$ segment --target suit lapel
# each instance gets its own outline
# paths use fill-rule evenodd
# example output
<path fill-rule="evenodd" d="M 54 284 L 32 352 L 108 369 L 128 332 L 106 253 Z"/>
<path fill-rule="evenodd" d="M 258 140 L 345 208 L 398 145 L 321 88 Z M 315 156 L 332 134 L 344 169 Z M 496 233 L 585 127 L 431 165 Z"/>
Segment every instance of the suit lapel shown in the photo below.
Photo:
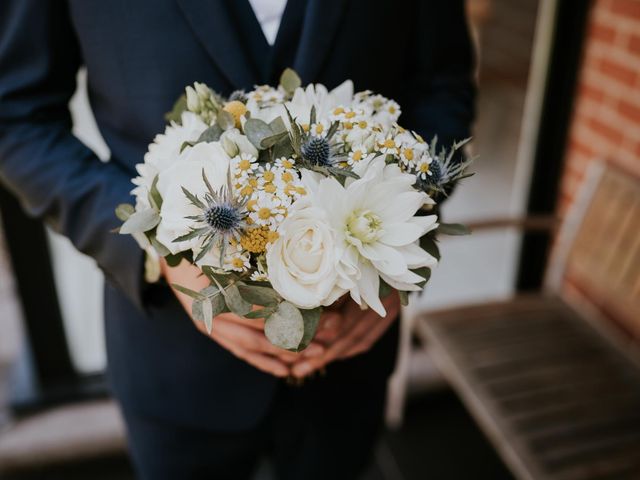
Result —
<path fill-rule="evenodd" d="M 223 0 L 177 0 L 178 5 L 198 39 L 205 49 L 215 62 L 234 88 L 252 88 L 258 81 L 257 76 L 246 54 L 239 36 L 239 31 Z"/>
<path fill-rule="evenodd" d="M 319 72 L 328 54 L 339 25 L 341 18 L 346 6 L 347 0 L 309 0 L 301 36 L 300 43 L 296 56 L 294 67 L 304 83 L 317 81 L 316 76 Z"/>

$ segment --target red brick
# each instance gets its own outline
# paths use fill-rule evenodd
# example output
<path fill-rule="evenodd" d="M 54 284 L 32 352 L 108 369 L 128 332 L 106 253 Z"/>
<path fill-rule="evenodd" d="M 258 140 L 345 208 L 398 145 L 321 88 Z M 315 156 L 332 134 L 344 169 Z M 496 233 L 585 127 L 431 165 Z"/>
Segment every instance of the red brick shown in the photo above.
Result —
<path fill-rule="evenodd" d="M 629 38 L 628 48 L 631 53 L 638 54 L 640 55 L 640 35 L 636 34 L 631 34 Z"/>
<path fill-rule="evenodd" d="M 621 100 L 618 104 L 618 111 L 625 117 L 629 120 L 634 123 L 640 128 L 640 107 L 634 105 L 625 100 Z"/>
<path fill-rule="evenodd" d="M 599 67 L 600 71 L 608 76 L 628 85 L 633 87 L 637 72 L 627 66 L 621 64 L 613 61 L 607 58 L 602 58 L 599 63 Z"/>
<path fill-rule="evenodd" d="M 590 39 L 594 39 L 599 40 L 603 42 L 609 43 L 613 43 L 616 33 L 615 28 L 594 21 L 591 25 L 589 30 L 587 34 Z"/>
<path fill-rule="evenodd" d="M 587 98 L 594 101 L 599 103 L 603 101 L 605 94 L 604 90 L 593 85 L 591 85 L 585 82 L 581 82 L 579 89 L 578 94 L 580 98 Z"/>
<path fill-rule="evenodd" d="M 576 136 L 571 139 L 569 147 L 570 151 L 572 154 L 576 153 L 582 156 L 587 157 L 591 157 L 595 154 L 595 150 L 589 145 L 588 139 L 583 139 Z"/>
<path fill-rule="evenodd" d="M 588 124 L 589 128 L 603 137 L 615 144 L 618 144 L 622 141 L 623 137 L 620 129 L 605 122 L 597 118 L 592 117 L 588 120 Z"/>
<path fill-rule="evenodd" d="M 611 11 L 627 18 L 636 19 L 640 19 L 640 0 L 613 0 L 611 7 Z"/>

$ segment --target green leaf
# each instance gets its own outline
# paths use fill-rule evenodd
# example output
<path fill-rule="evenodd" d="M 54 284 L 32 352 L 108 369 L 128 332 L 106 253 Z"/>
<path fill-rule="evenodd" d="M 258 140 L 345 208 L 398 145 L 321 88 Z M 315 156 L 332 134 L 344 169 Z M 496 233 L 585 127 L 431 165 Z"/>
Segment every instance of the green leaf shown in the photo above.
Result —
<path fill-rule="evenodd" d="M 163 200 L 157 188 L 157 184 L 159 179 L 159 173 L 154 178 L 149 193 L 148 198 L 150 203 L 155 210 L 159 213 L 162 206 Z"/>
<path fill-rule="evenodd" d="M 393 292 L 393 288 L 386 283 L 383 279 L 380 279 L 379 290 L 379 296 L 380 298 L 384 298 L 386 297 Z"/>
<path fill-rule="evenodd" d="M 440 223 L 436 231 L 441 234 L 454 236 L 469 235 L 471 232 L 469 228 L 462 224 L 456 223 Z"/>
<path fill-rule="evenodd" d="M 276 308 L 266 307 L 268 308 L 257 309 L 259 310 L 254 310 L 244 315 L 245 318 L 250 319 L 261 319 L 266 318 L 273 314 L 276 310 Z"/>
<path fill-rule="evenodd" d="M 209 227 L 204 227 L 197 229 L 193 229 L 188 233 L 184 235 L 178 237 L 173 240 L 174 243 L 180 242 L 187 241 L 205 234 L 210 232 L 211 231 Z"/>
<path fill-rule="evenodd" d="M 207 297 L 201 293 L 195 291 L 183 286 L 174 283 L 170 285 L 176 290 L 188 296 L 193 299 L 198 300 L 205 300 Z"/>
<path fill-rule="evenodd" d="M 150 235 L 148 235 L 150 241 L 152 245 L 155 249 L 158 254 L 164 257 L 171 256 L 171 253 L 165 245 L 164 245 L 159 241 L 156 239 L 155 231 Z"/>
<path fill-rule="evenodd" d="M 186 94 L 182 94 L 176 101 L 173 106 L 171 111 L 166 113 L 164 117 L 167 122 L 173 121 L 179 123 L 181 122 L 181 116 L 183 112 L 187 110 Z"/>
<path fill-rule="evenodd" d="M 313 105 L 310 112 L 310 120 L 309 124 L 310 126 L 315 124 L 317 120 L 316 110 L 315 105 Z M 329 140 L 329 139 L 330 138 L 326 139 Z"/>
<path fill-rule="evenodd" d="M 153 208 L 134 212 L 125 222 L 120 229 L 120 234 L 131 234 L 141 232 L 145 232 L 152 229 L 157 226 L 160 221 L 160 216 Z"/>
<path fill-rule="evenodd" d="M 401 291 L 397 292 L 399 293 L 400 302 L 402 306 L 407 306 L 409 302 L 409 296 L 407 291 Z"/>
<path fill-rule="evenodd" d="M 214 124 L 202 132 L 195 143 L 207 142 L 208 143 L 220 141 L 219 140 L 223 132 L 222 128 L 218 125 Z"/>
<path fill-rule="evenodd" d="M 257 149 L 262 150 L 266 149 L 261 144 L 262 141 L 267 138 L 273 136 L 273 133 L 268 124 L 261 120 L 250 118 L 244 123 L 244 132 L 249 140 Z"/>
<path fill-rule="evenodd" d="M 123 203 L 118 205 L 115 210 L 116 217 L 124 222 L 135 212 L 134 206 L 130 204 Z"/>
<path fill-rule="evenodd" d="M 261 148 L 266 149 L 270 148 L 280 141 L 284 138 L 288 137 L 288 132 L 284 131 L 286 132 L 283 132 L 277 133 L 265 138 L 260 142 Z"/>
<path fill-rule="evenodd" d="M 236 284 L 231 284 L 221 290 L 222 295 L 223 295 L 227 305 L 231 311 L 238 315 L 243 316 L 247 314 L 252 311 L 252 304 L 248 302 L 243 299 Z"/>
<path fill-rule="evenodd" d="M 237 287 L 242 298 L 253 305 L 267 306 L 277 304 L 280 299 L 279 295 L 272 288 L 260 286 L 255 286 L 239 283 Z"/>
<path fill-rule="evenodd" d="M 436 240 L 431 233 L 425 236 L 421 237 L 420 242 L 420 247 L 439 261 L 441 257 L 440 252 Z"/>
<path fill-rule="evenodd" d="M 322 310 L 321 307 L 309 310 L 301 310 L 302 315 L 304 323 L 304 332 L 303 337 L 298 346 L 296 350 L 301 351 L 305 349 L 309 345 L 313 339 L 316 333 Z"/>
<path fill-rule="evenodd" d="M 278 116 L 268 124 L 272 132 L 275 134 L 288 131 L 287 130 L 287 129 L 282 117 Z"/>
<path fill-rule="evenodd" d="M 188 190 L 184 187 L 181 187 L 182 190 L 184 194 L 189 200 L 193 205 L 203 210 L 207 208 L 206 207 L 204 203 Z"/>
<path fill-rule="evenodd" d="M 294 70 L 290 68 L 286 68 L 283 72 L 280 78 L 280 84 L 284 89 L 287 93 L 292 94 L 296 88 L 300 87 L 302 82 L 298 74 Z"/>
<path fill-rule="evenodd" d="M 356 173 L 350 170 L 345 169 L 337 167 L 327 167 L 328 171 L 335 176 L 339 176 L 348 177 L 356 179 L 357 179 L 361 178 Z"/>
<path fill-rule="evenodd" d="M 226 310 L 225 302 L 223 297 L 219 295 L 212 296 L 207 296 L 202 300 L 194 300 L 192 307 L 192 317 L 197 321 L 204 322 L 208 333 L 211 333 L 214 318 L 222 313 Z M 204 289 L 200 292 L 203 293 L 208 289 Z"/>
<path fill-rule="evenodd" d="M 174 255 L 170 254 L 165 256 L 165 260 L 170 267 L 175 267 L 179 265 L 182 261 L 184 257 L 183 256 L 182 254 L 176 254 Z"/>
<path fill-rule="evenodd" d="M 424 281 L 419 282 L 417 286 L 424 287 L 429 280 L 431 276 L 431 269 L 428 267 L 423 267 L 416 269 L 412 270 L 412 272 L 424 278 Z"/>
<path fill-rule="evenodd" d="M 216 122 L 222 130 L 227 130 L 235 126 L 235 120 L 232 114 L 224 110 L 219 110 L 217 117 Z"/>
<path fill-rule="evenodd" d="M 289 350 L 296 350 L 299 346 L 304 336 L 305 330 L 303 317 L 299 309 L 287 301 L 280 303 L 277 310 L 265 320 L 265 335 L 273 345 Z"/>

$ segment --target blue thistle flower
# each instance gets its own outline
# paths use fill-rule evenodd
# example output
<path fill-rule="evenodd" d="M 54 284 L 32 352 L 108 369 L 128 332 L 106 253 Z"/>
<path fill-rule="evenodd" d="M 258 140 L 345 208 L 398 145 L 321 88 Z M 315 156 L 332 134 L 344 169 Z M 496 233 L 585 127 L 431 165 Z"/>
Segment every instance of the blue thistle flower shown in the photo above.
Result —
<path fill-rule="evenodd" d="M 202 175 L 207 191 L 202 200 L 184 188 L 182 189 L 185 195 L 193 205 L 200 209 L 201 213 L 187 218 L 196 222 L 202 226 L 196 228 L 192 228 L 190 232 L 173 240 L 179 242 L 202 237 L 202 247 L 195 260 L 196 262 L 202 258 L 216 245 L 220 251 L 220 264 L 222 265 L 227 245 L 232 238 L 240 242 L 241 233 L 248 227 L 245 219 L 247 215 L 246 206 L 247 200 L 234 198 L 232 190 L 230 174 L 228 174 L 227 183 L 217 191 L 212 188 L 203 170 Z"/>
<path fill-rule="evenodd" d="M 310 136 L 302 145 L 301 150 L 303 158 L 308 161 L 313 165 L 320 166 L 331 166 L 333 163 L 331 156 L 331 148 L 327 139 L 322 137 L 314 136 Z"/>

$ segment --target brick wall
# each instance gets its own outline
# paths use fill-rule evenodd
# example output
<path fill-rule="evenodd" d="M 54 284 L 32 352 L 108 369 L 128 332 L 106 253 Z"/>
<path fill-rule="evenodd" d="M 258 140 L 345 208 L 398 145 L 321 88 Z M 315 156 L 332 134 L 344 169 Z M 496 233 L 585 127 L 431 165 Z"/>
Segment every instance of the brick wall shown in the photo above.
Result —
<path fill-rule="evenodd" d="M 559 213 L 563 216 L 572 202 L 584 176 L 588 163 L 594 159 L 603 159 L 614 164 L 635 175 L 640 176 L 640 0 L 594 0 L 589 21 L 582 68 L 579 78 L 575 108 L 569 139 L 559 205 Z"/>
<path fill-rule="evenodd" d="M 579 77 L 562 181 L 558 212 L 563 217 L 572 204 L 581 185 L 590 162 L 600 159 L 614 165 L 635 176 L 640 177 L 640 0 L 593 0 L 586 35 L 582 66 Z M 629 312 L 608 308 L 606 298 L 599 298 L 569 274 L 564 284 L 564 292 L 575 299 L 585 301 L 628 331 L 640 332 L 637 319 L 627 318 Z"/>

